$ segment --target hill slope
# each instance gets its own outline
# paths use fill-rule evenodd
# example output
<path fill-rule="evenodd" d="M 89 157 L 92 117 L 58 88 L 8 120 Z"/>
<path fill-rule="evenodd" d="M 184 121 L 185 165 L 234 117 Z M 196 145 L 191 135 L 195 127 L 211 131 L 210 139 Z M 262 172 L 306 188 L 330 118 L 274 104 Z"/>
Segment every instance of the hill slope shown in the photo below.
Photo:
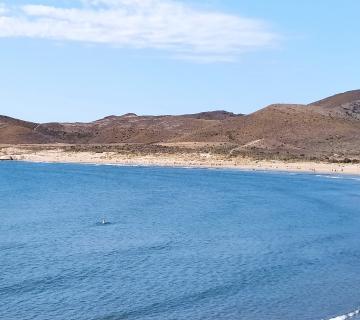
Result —
<path fill-rule="evenodd" d="M 52 144 L 57 143 L 90 145 L 127 144 L 169 144 L 194 143 L 217 144 L 221 143 L 226 147 L 222 149 L 230 155 L 238 155 L 262 158 L 291 158 L 322 159 L 344 158 L 360 159 L 360 90 L 333 96 L 308 105 L 271 105 L 249 115 L 237 115 L 224 111 L 206 112 L 192 115 L 172 116 L 138 116 L 134 114 L 128 114 L 121 116 L 112 116 L 89 123 L 51 123 L 43 124 L 31 123 L 6 117 L 0 117 L 0 144 Z"/>

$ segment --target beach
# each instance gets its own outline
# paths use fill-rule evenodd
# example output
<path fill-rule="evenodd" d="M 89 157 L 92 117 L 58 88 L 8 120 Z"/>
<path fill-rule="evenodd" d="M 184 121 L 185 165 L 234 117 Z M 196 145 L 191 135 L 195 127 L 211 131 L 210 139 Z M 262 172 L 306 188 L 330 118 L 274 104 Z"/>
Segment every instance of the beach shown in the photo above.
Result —
<path fill-rule="evenodd" d="M 43 148 L 8 146 L 3 146 L 0 150 L 0 159 L 8 160 L 36 162 L 69 163 L 105 164 L 132 166 L 154 166 L 177 167 L 221 168 L 248 170 L 273 171 L 304 172 L 309 173 L 334 174 L 341 174 L 360 175 L 360 164 L 356 163 L 334 163 L 318 161 L 280 160 L 259 160 L 243 157 L 230 157 L 226 155 L 199 152 L 195 150 L 193 152 L 163 153 L 144 154 L 138 153 L 103 152 L 87 151 L 68 151 L 62 147 L 54 148 Z"/>

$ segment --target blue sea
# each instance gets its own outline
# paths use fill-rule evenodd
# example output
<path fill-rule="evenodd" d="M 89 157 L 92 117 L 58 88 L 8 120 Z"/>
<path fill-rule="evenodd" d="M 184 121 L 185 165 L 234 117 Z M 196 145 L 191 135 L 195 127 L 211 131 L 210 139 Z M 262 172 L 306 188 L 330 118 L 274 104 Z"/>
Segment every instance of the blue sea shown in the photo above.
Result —
<path fill-rule="evenodd" d="M 224 170 L 149 167 L 134 167 L 4 162 L 0 164 L 0 320 L 72 320 L 169 319 L 188 320 L 232 320 L 240 319 L 263 320 L 326 320 L 360 309 L 360 178 L 348 176 L 333 176 Z M 109 223 L 104 225 L 99 223 L 104 217 Z"/>

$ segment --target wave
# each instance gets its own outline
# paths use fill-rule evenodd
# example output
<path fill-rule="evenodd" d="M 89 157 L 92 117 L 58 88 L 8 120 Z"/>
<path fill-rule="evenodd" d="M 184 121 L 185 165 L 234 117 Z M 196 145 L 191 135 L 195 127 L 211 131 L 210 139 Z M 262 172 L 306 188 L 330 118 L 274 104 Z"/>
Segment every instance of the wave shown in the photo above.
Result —
<path fill-rule="evenodd" d="M 347 314 L 342 315 L 329 319 L 330 320 L 345 320 L 352 319 L 359 315 L 360 315 L 360 309 L 358 309 L 354 311 Z"/>
<path fill-rule="evenodd" d="M 333 179 L 343 179 L 345 178 L 346 180 L 346 177 L 333 175 L 317 174 L 316 177 L 319 177 Z"/>
<path fill-rule="evenodd" d="M 322 174 L 318 174 L 314 176 L 318 177 L 332 179 L 350 180 L 356 181 L 360 181 L 360 178 L 358 177 L 357 177 L 346 175 L 338 176 L 340 175 L 328 175 Z"/>
<path fill-rule="evenodd" d="M 16 249 L 21 249 L 26 247 L 26 244 L 19 243 L 21 244 L 15 243 L 8 243 L 10 244 L 6 244 L 0 245 L 0 252 L 3 251 L 11 250 Z"/>

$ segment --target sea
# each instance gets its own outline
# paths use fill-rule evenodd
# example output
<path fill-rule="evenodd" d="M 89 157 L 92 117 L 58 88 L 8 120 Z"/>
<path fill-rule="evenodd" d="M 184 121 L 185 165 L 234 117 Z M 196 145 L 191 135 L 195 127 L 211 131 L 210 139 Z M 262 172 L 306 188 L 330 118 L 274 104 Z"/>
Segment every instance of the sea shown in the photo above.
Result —
<path fill-rule="evenodd" d="M 1 162 L 0 167 L 0 320 L 118 320 L 122 319 L 137 320 L 189 320 L 300 320 L 357 319 L 360 306 L 360 177 L 346 176 L 184 168 L 141 167 L 13 162 Z"/>

